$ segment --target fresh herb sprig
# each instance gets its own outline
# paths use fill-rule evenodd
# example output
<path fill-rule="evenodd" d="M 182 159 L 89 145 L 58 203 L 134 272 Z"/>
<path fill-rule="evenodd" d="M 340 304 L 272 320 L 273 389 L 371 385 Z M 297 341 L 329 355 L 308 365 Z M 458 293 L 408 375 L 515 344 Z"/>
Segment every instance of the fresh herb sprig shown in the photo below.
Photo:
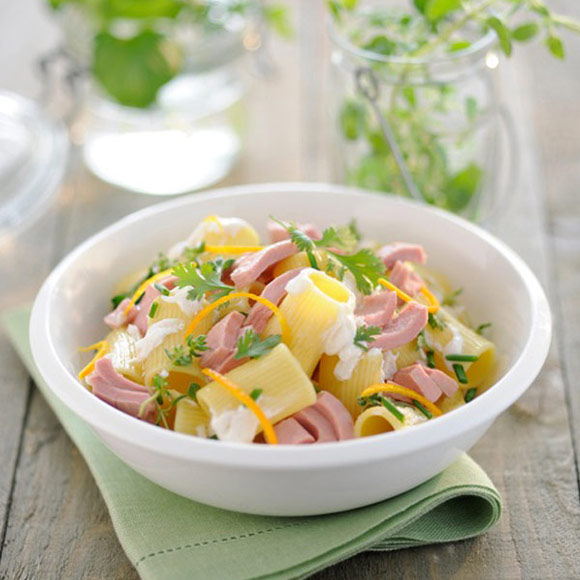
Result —
<path fill-rule="evenodd" d="M 259 334 L 252 329 L 249 329 L 238 339 L 236 347 L 235 359 L 249 358 L 253 359 L 258 358 L 267 354 L 281 342 L 281 335 L 271 335 L 262 340 Z"/>
<path fill-rule="evenodd" d="M 205 335 L 199 335 L 195 337 L 189 335 L 186 339 L 186 345 L 177 345 L 170 350 L 165 348 L 166 355 L 174 366 L 179 366 L 183 367 L 191 365 L 194 358 L 198 358 L 202 356 L 202 353 L 209 350 L 209 346 L 206 344 L 207 336 Z"/>
<path fill-rule="evenodd" d="M 199 265 L 194 263 L 184 264 L 179 264 L 174 268 L 173 273 L 177 278 L 176 285 L 181 288 L 192 286 L 187 295 L 188 300 L 199 300 L 205 296 L 212 301 L 227 295 L 235 290 L 233 286 L 223 283 L 221 279 L 224 271 L 231 267 L 235 260 L 224 260 L 218 257 L 218 259 Z"/>
<path fill-rule="evenodd" d="M 365 352 L 369 350 L 369 343 L 372 343 L 377 335 L 381 333 L 381 327 L 372 325 L 371 326 L 367 326 L 363 324 L 363 325 L 357 327 L 356 333 L 353 342 L 354 344 Z"/>
<path fill-rule="evenodd" d="M 365 397 L 359 397 L 357 402 L 361 406 L 383 406 L 395 416 L 401 423 L 405 423 L 405 417 L 396 406 L 392 403 L 390 399 L 378 393 Z"/>
<path fill-rule="evenodd" d="M 271 215 L 271 219 L 286 229 L 290 233 L 290 238 L 300 250 L 306 252 L 311 268 L 320 269 L 315 256 L 316 250 L 324 250 L 328 257 L 328 264 L 327 269 L 338 274 L 339 279 L 342 279 L 347 271 L 351 273 L 355 281 L 358 290 L 367 295 L 371 293 L 378 283 L 379 278 L 385 275 L 385 267 L 381 259 L 369 249 L 365 248 L 359 250 L 355 253 L 345 253 L 354 251 L 360 239 L 360 234 L 353 222 L 346 226 L 337 228 L 331 227 L 325 229 L 320 240 L 313 240 L 306 234 L 298 229 L 294 223 L 284 223 Z"/>

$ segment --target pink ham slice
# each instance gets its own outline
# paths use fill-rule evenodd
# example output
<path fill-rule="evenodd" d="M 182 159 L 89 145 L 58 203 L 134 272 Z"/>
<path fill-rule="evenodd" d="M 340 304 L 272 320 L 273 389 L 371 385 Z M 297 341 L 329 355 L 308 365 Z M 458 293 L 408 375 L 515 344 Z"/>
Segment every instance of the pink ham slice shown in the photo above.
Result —
<path fill-rule="evenodd" d="M 278 423 L 274 429 L 280 444 L 309 444 L 315 442 L 315 439 L 295 418 L 291 417 Z"/>
<path fill-rule="evenodd" d="M 316 443 L 345 440 L 354 438 L 354 427 L 351 415 L 341 402 L 328 392 L 322 391 L 318 396 L 315 404 L 303 409 L 292 416 L 276 424 L 274 428 L 280 444 L 293 444 Z"/>
<path fill-rule="evenodd" d="M 139 411 L 142 404 L 150 395 L 147 388 L 124 377 L 115 370 L 111 361 L 108 357 L 104 357 L 95 362 L 95 370 L 87 378 L 87 383 L 91 385 L 93 394 L 110 405 L 134 417 L 139 417 Z M 154 422 L 156 414 L 155 405 L 151 402 L 146 406 L 144 414 L 141 418 L 149 422 Z"/>
<path fill-rule="evenodd" d="M 286 294 L 286 287 L 287 283 L 298 275 L 304 268 L 297 268 L 284 273 L 273 280 L 262 291 L 261 296 L 278 306 Z M 256 303 L 251 308 L 244 326 L 252 326 L 257 333 L 262 333 L 273 313 L 269 308 L 260 303 Z"/>
<path fill-rule="evenodd" d="M 246 255 L 238 260 L 230 277 L 238 289 L 249 285 L 257 280 L 262 273 L 266 271 L 269 267 L 286 258 L 298 253 L 298 247 L 292 242 L 288 240 L 269 245 L 261 251 Z"/>
<path fill-rule="evenodd" d="M 282 226 L 275 222 L 270 221 L 267 226 L 268 231 L 271 243 L 276 243 L 281 241 L 290 239 L 290 233 Z M 322 236 L 320 229 L 316 226 L 312 224 L 297 224 L 297 229 L 305 234 L 313 240 L 320 240 Z"/>
<path fill-rule="evenodd" d="M 411 302 L 405 306 L 393 320 L 385 327 L 380 335 L 376 336 L 372 344 L 373 347 L 389 350 L 403 345 L 414 339 L 425 326 L 428 320 L 428 314 L 427 307 L 415 302 Z"/>
<path fill-rule="evenodd" d="M 391 320 L 397 304 L 397 297 L 395 292 L 381 292 L 373 295 L 364 296 L 362 303 L 355 311 L 355 316 L 363 318 L 364 322 L 367 326 L 376 326 L 383 327 L 387 325 Z"/>
<path fill-rule="evenodd" d="M 423 281 L 420 276 L 413 272 L 410 267 L 400 261 L 397 261 L 390 272 L 389 277 L 390 282 L 407 294 L 413 297 L 419 293 L 423 284 Z"/>
<path fill-rule="evenodd" d="M 411 244 L 400 242 L 395 242 L 395 243 L 383 246 L 377 253 L 389 271 L 394 266 L 397 261 L 409 261 L 424 264 L 426 260 L 426 254 L 422 246 L 415 244 Z"/>
<path fill-rule="evenodd" d="M 221 373 L 227 372 L 246 362 L 247 358 L 237 359 L 234 358 L 236 349 L 236 345 L 245 319 L 242 313 L 235 311 L 228 314 L 209 331 L 206 342 L 209 349 L 202 354 L 201 361 L 201 366 L 213 369 Z M 250 328 L 244 328 L 244 332 Z"/>
<path fill-rule="evenodd" d="M 119 303 L 115 309 L 104 317 L 104 322 L 112 329 L 116 329 L 126 325 L 132 323 L 140 310 L 133 305 L 126 315 L 125 311 L 130 302 L 130 298 L 125 298 Z"/>
<path fill-rule="evenodd" d="M 134 318 L 133 323 L 139 329 L 141 336 L 145 336 L 148 328 L 148 315 L 153 301 L 161 294 L 152 283 L 147 288 L 142 298 L 136 306 L 138 311 Z M 156 284 L 164 286 L 169 290 L 174 288 L 177 277 L 173 276 L 170 276 L 157 282 Z"/>
<path fill-rule="evenodd" d="M 399 370 L 392 378 L 393 382 L 402 386 L 413 390 L 421 394 L 432 402 L 436 401 L 444 394 L 451 397 L 457 391 L 458 385 L 453 379 L 438 369 L 432 369 L 417 363 Z"/>

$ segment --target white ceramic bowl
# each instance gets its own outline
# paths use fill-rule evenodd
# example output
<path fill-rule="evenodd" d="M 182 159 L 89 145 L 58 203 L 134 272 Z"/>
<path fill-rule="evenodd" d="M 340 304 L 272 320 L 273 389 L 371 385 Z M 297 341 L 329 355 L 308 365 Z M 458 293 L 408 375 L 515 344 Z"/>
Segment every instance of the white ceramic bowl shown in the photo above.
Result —
<path fill-rule="evenodd" d="M 551 339 L 551 318 L 545 294 L 533 273 L 513 251 L 483 230 L 448 213 L 395 198 L 330 185 L 289 183 L 243 186 L 180 198 L 130 215 L 86 241 L 61 262 L 43 285 L 35 304 L 31 322 L 32 351 L 42 376 L 59 399 L 88 423 L 111 450 L 132 468 L 165 488 L 192 499 L 231 510 L 269 515 L 311 515 L 347 510 L 383 500 L 414 487 L 440 472 L 473 446 L 501 412 L 507 409 L 531 384 L 543 365 Z M 423 243 L 428 253 L 430 266 L 446 273 L 455 287 L 464 287 L 462 298 L 476 322 L 493 321 L 492 336 L 503 359 L 498 383 L 473 402 L 442 417 L 413 428 L 369 438 L 309 446 L 272 446 L 214 442 L 167 431 L 122 413 L 90 394 L 75 380 L 80 364 L 77 347 L 97 341 L 106 330 L 102 322 L 115 283 L 126 273 L 147 265 L 157 252 L 182 239 L 207 215 L 241 216 L 263 231 L 269 215 L 324 225 L 345 223 L 355 217 L 366 237 L 384 242 L 402 240 Z"/>

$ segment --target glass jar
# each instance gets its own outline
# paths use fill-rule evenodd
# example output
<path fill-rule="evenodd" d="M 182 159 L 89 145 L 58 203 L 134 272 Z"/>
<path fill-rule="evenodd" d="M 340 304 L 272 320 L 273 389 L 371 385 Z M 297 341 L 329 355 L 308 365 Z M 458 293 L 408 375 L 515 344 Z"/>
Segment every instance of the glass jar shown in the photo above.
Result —
<path fill-rule="evenodd" d="M 354 19 L 341 24 L 329 23 L 329 32 L 333 45 L 331 55 L 332 83 L 330 107 L 337 144 L 335 174 L 337 179 L 353 186 L 413 197 L 476 221 L 490 219 L 501 207 L 513 185 L 516 172 L 514 134 L 507 114 L 499 102 L 495 71 L 500 61 L 496 49 L 496 38 L 493 32 L 479 38 L 475 31 L 466 31 L 472 36 L 469 47 L 450 54 L 441 52 L 414 58 L 388 56 L 358 47 L 351 41 L 353 28 L 359 25 Z M 389 139 L 389 131 L 395 143 L 395 153 Z M 410 176 L 410 184 L 405 179 L 405 171 Z M 396 157 L 397 149 L 400 154 L 400 163 Z"/>
<path fill-rule="evenodd" d="M 183 63 L 178 75 L 161 87 L 153 104 L 146 108 L 124 106 L 110 98 L 93 79 L 89 79 L 72 131 L 74 140 L 81 145 L 85 164 L 99 179 L 134 192 L 155 195 L 169 195 L 185 193 L 209 186 L 223 178 L 231 169 L 241 150 L 245 117 L 244 100 L 246 89 L 244 62 L 248 30 L 248 21 L 240 16 L 228 19 L 222 26 L 205 28 L 183 21 L 155 23 L 161 27 L 167 27 L 183 53 Z M 68 6 L 62 17 L 67 51 L 77 63 L 90 63 L 90 43 L 95 33 L 91 22 L 83 12 Z M 119 23 L 123 33 L 131 35 L 130 23 Z"/>

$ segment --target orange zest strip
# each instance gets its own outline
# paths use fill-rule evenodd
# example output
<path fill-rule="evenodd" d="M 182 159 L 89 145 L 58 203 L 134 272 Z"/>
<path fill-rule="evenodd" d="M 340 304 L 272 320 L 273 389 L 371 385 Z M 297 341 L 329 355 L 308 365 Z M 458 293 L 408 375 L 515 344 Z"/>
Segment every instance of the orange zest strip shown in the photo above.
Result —
<path fill-rule="evenodd" d="M 378 283 L 387 288 L 395 292 L 400 299 L 408 303 L 411 302 L 418 302 L 399 288 L 384 278 L 379 278 Z M 435 296 L 430 291 L 425 285 L 421 285 L 421 292 L 427 299 L 429 303 L 427 307 L 428 312 L 432 313 L 436 313 L 440 306 L 439 302 Z"/>
<path fill-rule="evenodd" d="M 204 248 L 206 252 L 220 254 L 220 253 L 229 254 L 238 254 L 261 251 L 265 246 L 245 246 L 223 245 L 214 246 L 210 245 L 206 245 Z"/>
<path fill-rule="evenodd" d="M 124 312 L 126 316 L 132 307 L 134 306 L 139 298 L 146 290 L 150 285 L 162 279 L 172 275 L 172 269 L 167 269 L 156 274 L 152 276 L 143 282 L 137 289 L 131 298 L 131 299 Z"/>
<path fill-rule="evenodd" d="M 265 438 L 268 443 L 272 445 L 278 444 L 278 440 L 272 424 L 258 404 L 244 391 L 228 378 L 220 373 L 208 368 L 203 368 L 202 372 L 211 379 L 223 387 L 255 414 L 263 429 Z"/>
<path fill-rule="evenodd" d="M 79 348 L 79 352 L 87 352 L 93 350 L 97 350 L 97 351 L 92 360 L 82 369 L 78 375 L 79 380 L 81 380 L 88 375 L 93 372 L 95 367 L 95 363 L 106 354 L 109 350 L 109 345 L 107 341 L 103 340 L 87 347 Z"/>
<path fill-rule="evenodd" d="M 360 397 L 367 397 L 380 392 L 387 392 L 399 394 L 415 400 L 420 403 L 435 416 L 441 416 L 443 413 L 437 406 L 423 396 L 411 389 L 392 383 L 387 382 L 379 384 L 372 385 L 365 389 L 360 395 Z"/>
<path fill-rule="evenodd" d="M 217 215 L 209 215 L 202 221 L 205 222 L 212 222 L 216 223 L 221 231 L 222 234 L 226 234 L 225 229 L 219 219 Z"/>
<path fill-rule="evenodd" d="M 221 305 L 235 298 L 248 298 L 260 303 L 269 308 L 277 319 L 280 325 L 282 333 L 282 340 L 287 346 L 290 342 L 291 333 L 289 325 L 284 316 L 278 307 L 270 301 L 258 295 L 248 292 L 234 292 L 234 293 L 224 296 L 205 306 L 193 319 L 187 328 L 185 332 L 186 337 L 193 333 L 198 324 L 211 312 Z"/>
<path fill-rule="evenodd" d="M 440 304 L 438 300 L 428 288 L 424 284 L 421 287 L 421 292 L 425 297 L 429 303 L 428 312 L 432 313 L 436 313 L 440 308 Z"/>
<path fill-rule="evenodd" d="M 384 278 L 379 278 L 378 283 L 396 293 L 398 297 L 402 300 L 406 302 L 410 302 L 414 301 L 414 299 L 396 286 Z"/>

